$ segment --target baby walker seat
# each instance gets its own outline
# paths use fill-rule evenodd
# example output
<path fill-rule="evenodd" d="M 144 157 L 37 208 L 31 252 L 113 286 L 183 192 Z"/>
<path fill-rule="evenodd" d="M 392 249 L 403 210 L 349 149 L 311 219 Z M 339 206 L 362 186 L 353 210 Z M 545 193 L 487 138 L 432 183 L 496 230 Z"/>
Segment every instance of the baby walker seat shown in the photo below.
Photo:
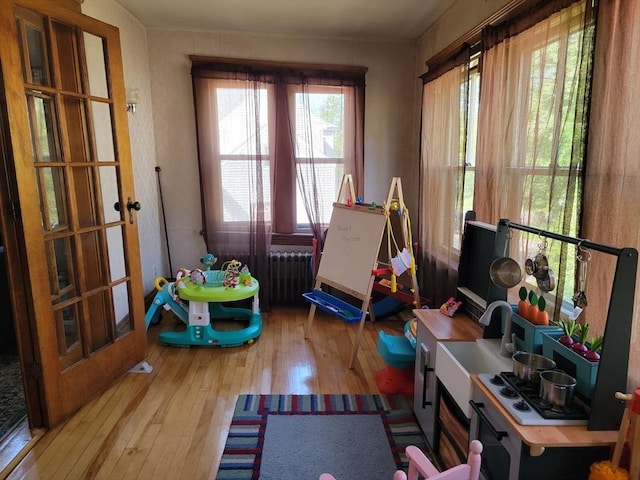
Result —
<path fill-rule="evenodd" d="M 201 261 L 207 270 L 195 270 L 188 272 L 182 268 L 176 277 L 176 282 L 169 282 L 160 276 L 156 280 L 157 294 L 145 317 L 146 327 L 160 320 L 160 308 L 172 310 L 175 316 L 187 326 L 183 331 L 164 331 L 159 334 L 160 343 L 184 347 L 193 345 L 206 346 L 238 346 L 246 343 L 251 344 L 262 332 L 262 319 L 258 301 L 259 282 L 251 276 L 246 267 L 240 270 L 240 262 L 234 261 L 224 263 L 222 270 L 208 270 L 216 262 L 212 254 L 207 254 Z M 249 322 L 245 328 L 226 331 L 215 330 L 211 324 L 211 319 L 233 319 Z M 244 300 L 252 298 L 252 309 L 224 306 L 223 303 Z"/>

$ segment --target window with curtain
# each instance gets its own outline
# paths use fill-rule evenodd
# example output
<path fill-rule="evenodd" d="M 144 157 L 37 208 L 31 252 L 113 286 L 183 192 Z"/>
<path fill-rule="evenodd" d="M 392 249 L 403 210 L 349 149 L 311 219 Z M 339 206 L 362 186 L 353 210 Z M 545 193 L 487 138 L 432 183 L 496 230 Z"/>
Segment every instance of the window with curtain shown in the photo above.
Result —
<path fill-rule="evenodd" d="M 501 218 L 571 236 L 578 235 L 582 196 L 582 181 L 585 163 L 586 138 L 595 28 L 593 2 L 579 1 L 566 6 L 567 2 L 551 2 L 542 8 L 502 26 L 485 29 L 478 131 L 478 141 L 474 205 L 479 219 L 494 224 Z M 523 234 L 510 254 L 521 263 L 544 247 L 556 270 L 557 288 L 547 295 L 547 301 L 558 313 L 561 307 L 572 308 L 576 253 L 561 242 L 549 242 L 537 236 Z"/>
<path fill-rule="evenodd" d="M 420 226 L 421 261 L 420 280 L 426 294 L 437 306 L 456 291 L 458 258 L 464 212 L 473 209 L 478 220 L 493 224 L 502 218 L 573 236 L 579 234 L 591 76 L 595 31 L 595 5 L 590 1 L 548 1 L 495 26 L 483 28 L 479 71 L 472 60 L 464 64 L 460 54 L 426 74 L 423 90 L 421 148 L 421 208 L 423 213 Z M 559 284 L 546 303 L 553 309 L 572 308 L 576 254 L 566 244 L 547 242 L 548 254 L 554 263 Z M 545 245 L 544 239 L 523 235 L 512 243 L 512 256 L 522 263 Z M 517 288 L 509 293 L 517 297 Z"/>
<path fill-rule="evenodd" d="M 201 200 L 203 216 L 203 233 L 208 250 L 219 256 L 221 261 L 235 257 L 247 264 L 258 280 L 265 279 L 267 257 L 273 234 L 279 234 L 295 243 L 294 234 L 306 233 L 315 237 L 321 245 L 345 172 L 351 174 L 360 195 L 363 182 L 364 67 L 326 67 L 192 57 L 192 72 L 197 126 Z M 261 296 L 268 285 L 265 281 L 261 286 Z"/>
<path fill-rule="evenodd" d="M 457 266 L 459 258 L 465 203 L 469 206 L 472 199 L 473 183 L 465 181 L 473 178 L 474 155 L 467 156 L 469 142 L 476 138 L 467 134 L 469 115 L 478 111 L 469 105 L 477 102 L 478 85 L 477 58 L 471 63 L 469 49 L 465 48 L 452 62 L 444 65 L 426 78 L 423 88 L 421 144 L 421 179 L 419 240 L 421 248 L 418 271 L 424 295 L 430 299 L 433 305 L 440 305 L 455 292 L 457 281 Z M 466 165 L 470 166 L 467 172 Z"/>

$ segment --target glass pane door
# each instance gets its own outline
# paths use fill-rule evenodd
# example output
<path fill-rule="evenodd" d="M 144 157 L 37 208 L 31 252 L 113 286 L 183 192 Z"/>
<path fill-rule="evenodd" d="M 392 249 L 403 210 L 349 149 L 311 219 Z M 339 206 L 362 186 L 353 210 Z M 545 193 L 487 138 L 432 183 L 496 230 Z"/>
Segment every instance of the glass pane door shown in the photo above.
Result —
<path fill-rule="evenodd" d="M 22 159 L 15 166 L 25 243 L 29 296 L 32 302 L 38 352 L 48 421 L 53 424 L 71 413 L 146 356 L 146 334 L 136 218 L 136 209 L 126 209 L 135 202 L 118 29 L 46 0 L 8 0 L 0 6 L 2 25 L 13 25 L 15 30 L 0 49 L 3 56 L 14 60 L 3 65 L 3 77 L 12 79 L 7 88 L 7 106 L 14 125 L 26 134 L 12 138 L 13 157 Z"/>

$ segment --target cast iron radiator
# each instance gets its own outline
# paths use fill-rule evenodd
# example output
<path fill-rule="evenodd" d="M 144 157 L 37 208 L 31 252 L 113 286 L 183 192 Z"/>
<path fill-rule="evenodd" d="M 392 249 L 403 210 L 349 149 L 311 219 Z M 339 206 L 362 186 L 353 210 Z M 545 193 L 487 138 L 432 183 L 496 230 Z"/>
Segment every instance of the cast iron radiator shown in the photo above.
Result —
<path fill-rule="evenodd" d="M 312 252 L 272 252 L 269 254 L 268 271 L 268 276 L 270 283 L 270 302 L 273 304 L 303 304 L 305 301 L 301 294 L 311 291 L 313 286 L 312 261 Z"/>

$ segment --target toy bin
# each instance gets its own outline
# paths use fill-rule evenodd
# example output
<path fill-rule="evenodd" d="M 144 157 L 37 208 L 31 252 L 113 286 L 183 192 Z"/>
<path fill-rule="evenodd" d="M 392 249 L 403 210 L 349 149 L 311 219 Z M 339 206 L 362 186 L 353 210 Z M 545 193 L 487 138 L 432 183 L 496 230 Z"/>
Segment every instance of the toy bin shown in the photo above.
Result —
<path fill-rule="evenodd" d="M 515 344 L 515 350 L 538 354 L 542 354 L 543 350 L 543 333 L 553 335 L 557 333 L 561 334 L 562 331 L 560 327 L 553 325 L 545 326 L 535 325 L 515 312 L 516 307 L 515 305 L 512 317 L 512 334 L 515 334 L 516 339 Z M 502 327 L 502 332 L 504 332 L 504 321 Z"/>
<path fill-rule="evenodd" d="M 543 345 L 543 355 L 555 361 L 558 368 L 576 379 L 576 391 L 585 398 L 591 399 L 596 380 L 599 365 L 598 362 L 591 362 L 556 340 L 562 335 L 562 332 L 550 334 L 542 333 Z"/>

